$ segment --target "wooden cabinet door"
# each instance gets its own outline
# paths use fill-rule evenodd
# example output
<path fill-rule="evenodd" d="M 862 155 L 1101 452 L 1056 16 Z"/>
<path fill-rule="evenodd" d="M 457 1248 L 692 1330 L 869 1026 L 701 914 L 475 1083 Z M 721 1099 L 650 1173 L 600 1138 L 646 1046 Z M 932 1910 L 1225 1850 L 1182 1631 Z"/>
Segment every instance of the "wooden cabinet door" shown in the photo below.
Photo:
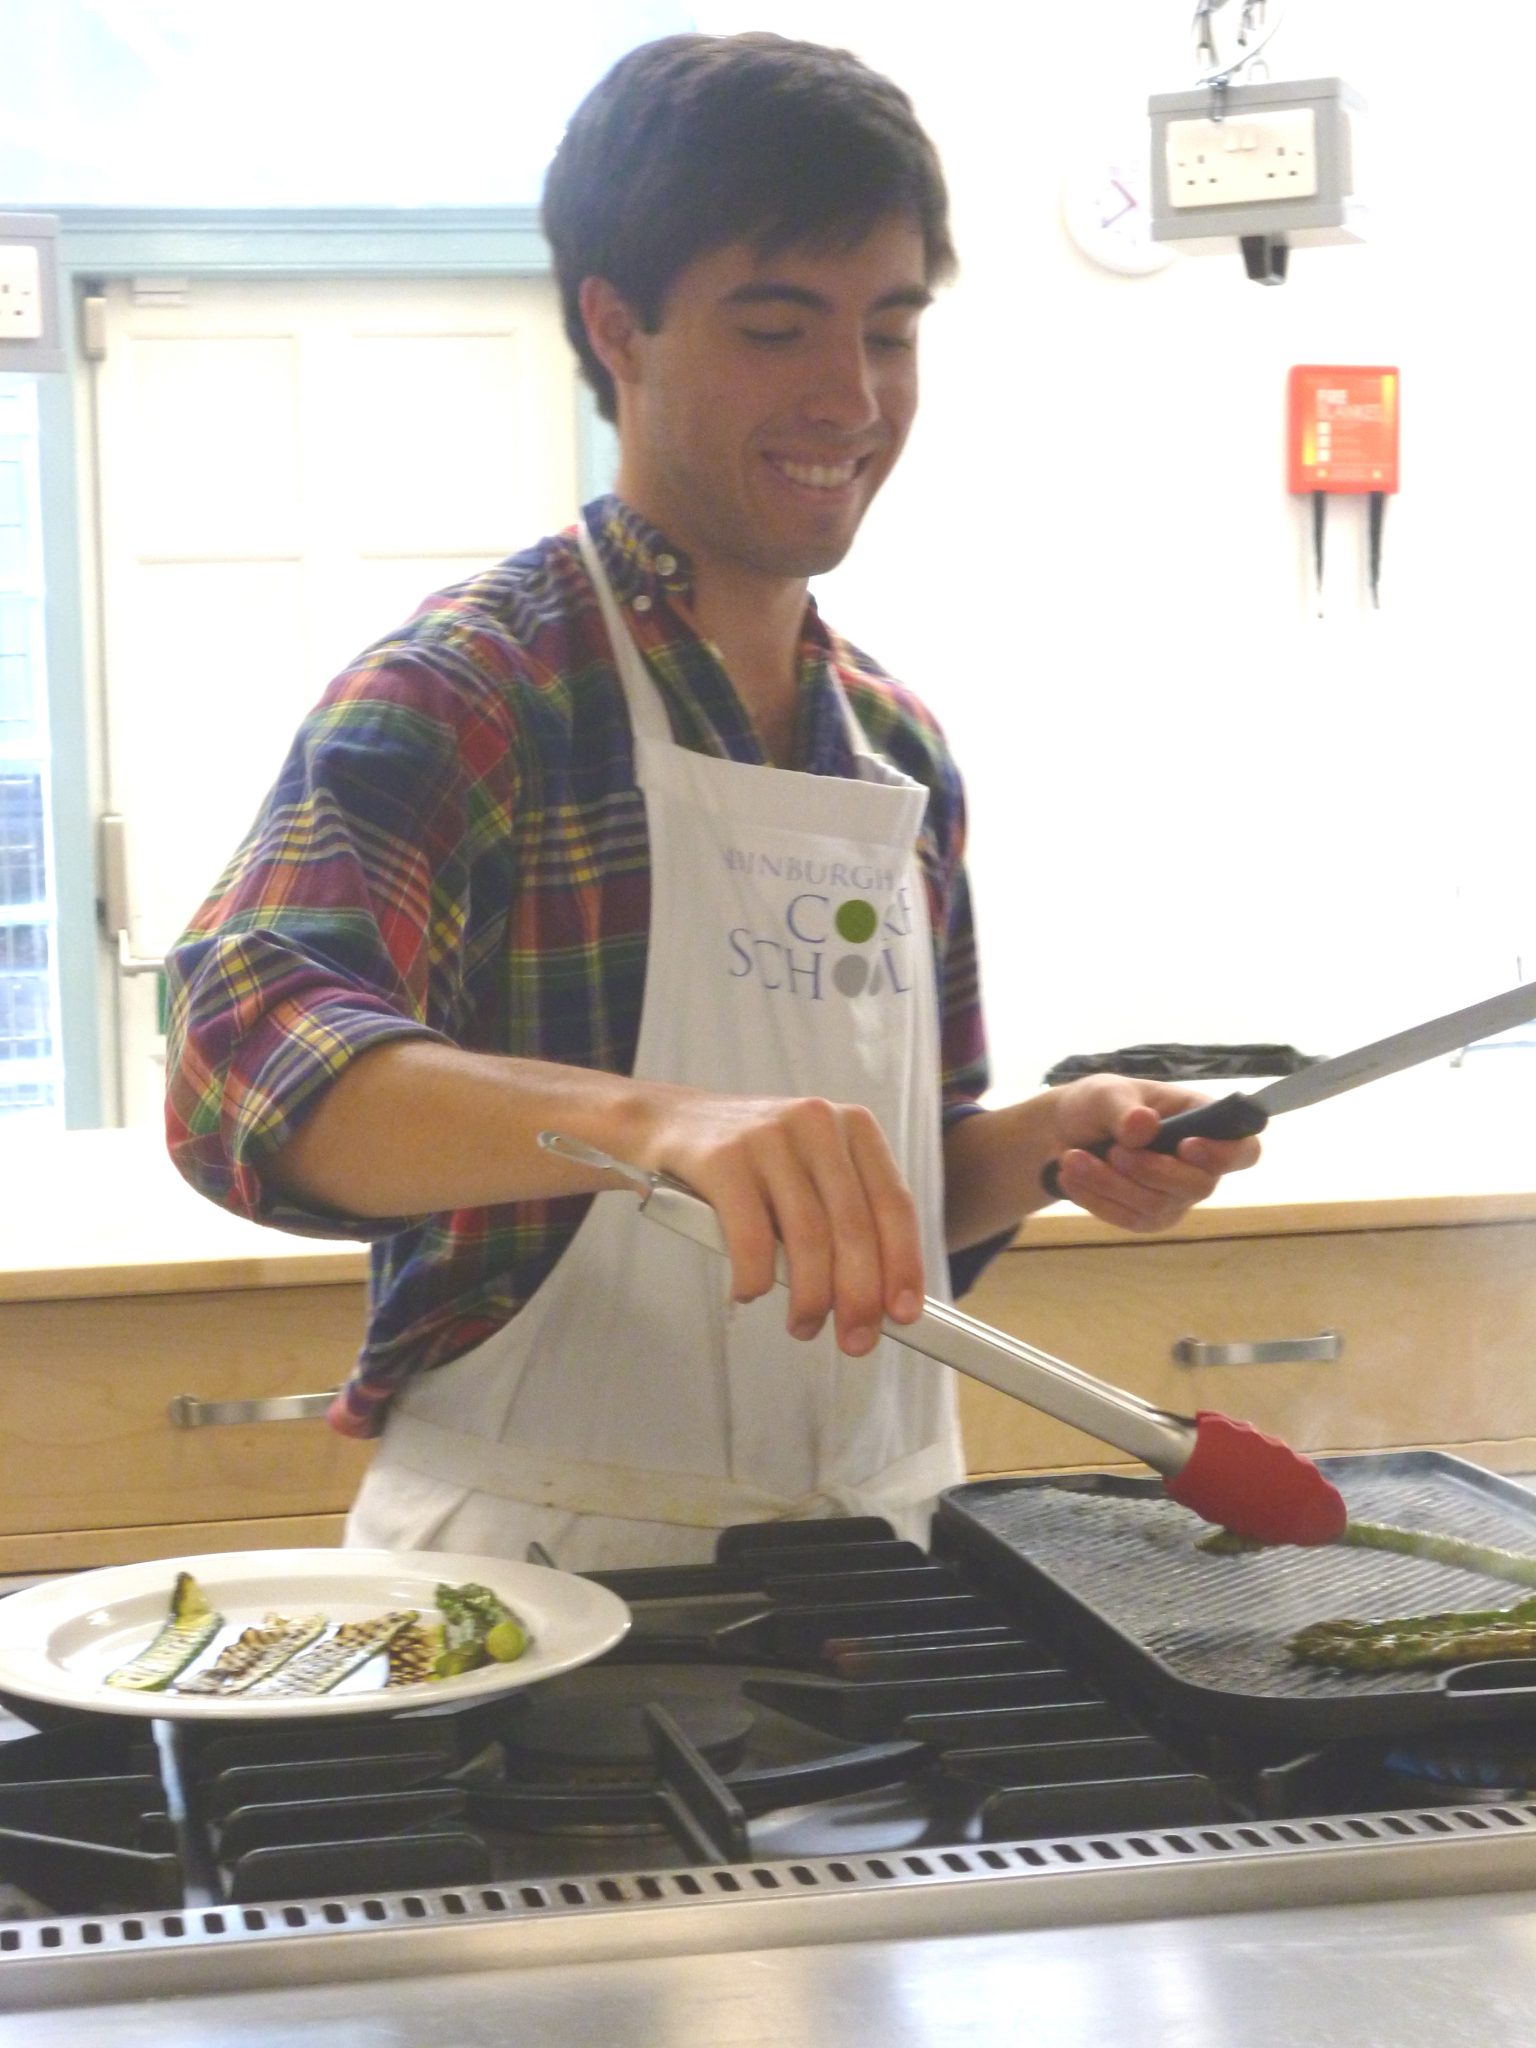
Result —
<path fill-rule="evenodd" d="M 1307 1451 L 1443 1446 L 1510 1470 L 1536 1468 L 1536 1224 L 1487 1225 L 1017 1251 L 1002 1254 L 963 1305 L 967 1312 L 1112 1383 L 1182 1414 L 1208 1407 L 1249 1420 Z M 971 1383 L 961 1390 L 968 1462 L 977 1473 L 1121 1462 L 1119 1454 L 989 1389 Z M 1184 1366 L 1172 1354 L 1180 1338 L 1238 1344 L 1312 1337 L 1328 1329 L 1341 1338 L 1337 1362 Z"/>
<path fill-rule="evenodd" d="M 363 1289 L 349 1284 L 123 1298 L 7 1304 L 0 1313 L 0 1568 L 39 1569 L 196 1549 L 329 1540 L 365 1469 L 370 1447 L 341 1438 L 321 1419 L 181 1428 L 171 1421 L 171 1403 L 181 1394 L 207 1401 L 252 1400 L 335 1388 L 350 1367 L 363 1331 Z M 224 1533 L 245 1522 L 262 1528 L 232 1543 Z M 133 1531 L 145 1532 L 145 1545 L 133 1548 Z"/>

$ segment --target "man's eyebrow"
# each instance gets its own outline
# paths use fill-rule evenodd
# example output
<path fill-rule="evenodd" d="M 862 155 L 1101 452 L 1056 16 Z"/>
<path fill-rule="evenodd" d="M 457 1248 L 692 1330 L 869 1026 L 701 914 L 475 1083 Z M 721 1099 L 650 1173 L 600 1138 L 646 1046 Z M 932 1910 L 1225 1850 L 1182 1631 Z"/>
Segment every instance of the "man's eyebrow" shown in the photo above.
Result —
<path fill-rule="evenodd" d="M 816 312 L 832 311 L 832 302 L 827 296 L 805 287 L 785 282 L 762 281 L 746 283 L 725 294 L 720 303 L 726 307 L 772 304 L 797 306 Z M 896 288 L 875 300 L 869 311 L 876 312 L 905 308 L 921 311 L 933 302 L 933 294 L 925 286 L 914 284 Z"/>

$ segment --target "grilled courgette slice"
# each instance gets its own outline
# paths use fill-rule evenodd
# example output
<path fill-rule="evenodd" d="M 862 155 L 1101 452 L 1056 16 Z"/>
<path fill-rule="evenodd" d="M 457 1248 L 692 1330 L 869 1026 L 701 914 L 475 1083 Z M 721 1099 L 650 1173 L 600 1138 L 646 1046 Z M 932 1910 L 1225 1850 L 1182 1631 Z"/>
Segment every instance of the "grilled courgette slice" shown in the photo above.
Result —
<path fill-rule="evenodd" d="M 436 1676 L 436 1664 L 444 1649 L 444 1628 L 440 1620 L 424 1620 L 417 1618 L 388 1644 L 388 1671 L 386 1689 L 430 1681 Z"/>
<path fill-rule="evenodd" d="M 320 1696 L 334 1689 L 346 1676 L 386 1649 L 393 1639 L 418 1620 L 414 1610 L 402 1610 L 360 1621 L 343 1623 L 321 1641 L 317 1642 L 251 1689 L 253 1696 L 267 1697 L 281 1695 L 300 1697 Z"/>
<path fill-rule="evenodd" d="M 145 1691 L 163 1691 L 211 1641 L 223 1624 L 223 1616 L 214 1611 L 192 1574 L 183 1571 L 177 1575 L 167 1619 L 151 1643 L 130 1662 L 109 1673 L 104 1683 L 117 1688 Z"/>
<path fill-rule="evenodd" d="M 300 1651 L 321 1636 L 328 1625 L 325 1616 L 317 1614 L 293 1617 L 270 1612 L 261 1623 L 249 1625 L 236 1640 L 227 1645 L 212 1664 L 187 1678 L 176 1681 L 175 1690 L 182 1693 L 226 1696 L 245 1691 L 283 1666 Z"/>

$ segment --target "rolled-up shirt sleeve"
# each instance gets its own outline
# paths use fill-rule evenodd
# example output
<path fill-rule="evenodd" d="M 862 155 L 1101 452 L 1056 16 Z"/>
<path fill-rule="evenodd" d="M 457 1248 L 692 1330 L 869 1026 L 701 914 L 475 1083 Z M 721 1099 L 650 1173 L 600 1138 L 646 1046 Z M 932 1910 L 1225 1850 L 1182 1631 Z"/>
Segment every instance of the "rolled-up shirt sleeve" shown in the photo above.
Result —
<path fill-rule="evenodd" d="M 395 1233 L 404 1219 L 350 1217 L 283 1200 L 266 1186 L 262 1171 L 354 1059 L 384 1042 L 409 1037 L 449 1040 L 463 1005 L 463 961 L 473 910 L 477 815 L 511 804 L 512 747 L 483 702 L 470 703 L 449 673 L 408 655 L 370 659 L 337 681 L 301 729 L 266 802 L 242 845 L 168 957 L 167 1138 L 173 1161 L 194 1188 L 239 1215 L 312 1235 L 378 1238 Z"/>

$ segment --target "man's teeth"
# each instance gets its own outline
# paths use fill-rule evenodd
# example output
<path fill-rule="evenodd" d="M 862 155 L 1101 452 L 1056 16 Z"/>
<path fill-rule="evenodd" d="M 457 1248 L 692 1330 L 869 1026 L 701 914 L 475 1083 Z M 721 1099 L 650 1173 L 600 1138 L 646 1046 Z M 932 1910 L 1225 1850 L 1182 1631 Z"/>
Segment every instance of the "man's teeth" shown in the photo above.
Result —
<path fill-rule="evenodd" d="M 804 464 L 776 458 L 775 465 L 790 481 L 812 488 L 832 490 L 846 486 L 857 473 L 858 463 L 851 460 L 835 465 Z"/>

